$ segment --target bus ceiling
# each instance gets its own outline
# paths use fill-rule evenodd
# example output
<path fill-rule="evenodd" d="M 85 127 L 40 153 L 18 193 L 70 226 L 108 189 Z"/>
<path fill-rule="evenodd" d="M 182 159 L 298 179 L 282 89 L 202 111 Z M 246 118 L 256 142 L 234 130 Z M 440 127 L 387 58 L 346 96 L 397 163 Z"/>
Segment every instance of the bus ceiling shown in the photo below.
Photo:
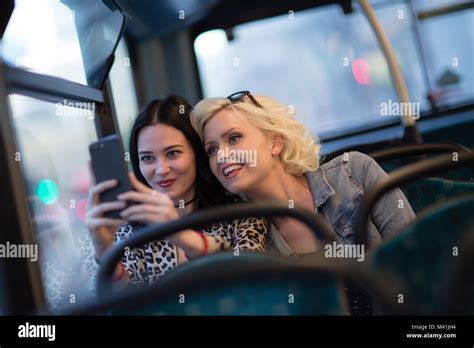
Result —
<path fill-rule="evenodd" d="M 130 21 L 127 27 L 127 34 L 138 41 L 153 37 L 159 37 L 175 31 L 191 28 L 194 35 L 216 28 L 226 29 L 247 22 L 288 13 L 288 8 L 297 11 L 327 5 L 336 4 L 340 5 L 344 13 L 352 12 L 352 0 L 281 0 L 277 1 L 271 0 L 256 0 L 252 1 L 230 0 L 209 0 L 205 1 L 193 0 L 162 0 L 158 1 L 150 0 L 135 1 L 131 0 L 117 0 L 117 2 L 130 17 Z"/>

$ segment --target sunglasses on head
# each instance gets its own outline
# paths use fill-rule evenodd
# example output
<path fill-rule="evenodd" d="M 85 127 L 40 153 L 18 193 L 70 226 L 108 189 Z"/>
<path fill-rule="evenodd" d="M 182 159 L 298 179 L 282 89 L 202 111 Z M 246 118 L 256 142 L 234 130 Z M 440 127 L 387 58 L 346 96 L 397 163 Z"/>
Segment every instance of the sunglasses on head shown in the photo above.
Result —
<path fill-rule="evenodd" d="M 231 101 L 231 103 L 234 103 L 242 101 L 242 100 L 245 96 L 249 97 L 249 98 L 255 106 L 259 108 L 263 108 L 261 104 L 259 103 L 258 102 L 249 91 L 239 91 L 228 96 L 227 99 Z"/>

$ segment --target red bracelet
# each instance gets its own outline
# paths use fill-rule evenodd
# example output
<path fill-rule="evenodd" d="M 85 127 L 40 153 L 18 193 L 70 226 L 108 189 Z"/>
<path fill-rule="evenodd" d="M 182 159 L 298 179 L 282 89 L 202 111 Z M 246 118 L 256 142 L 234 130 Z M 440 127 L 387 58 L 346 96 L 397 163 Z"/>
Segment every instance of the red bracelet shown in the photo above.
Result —
<path fill-rule="evenodd" d="M 207 254 L 208 252 L 208 240 L 204 233 L 203 233 L 199 231 L 194 231 L 199 235 L 200 235 L 204 242 L 204 248 L 200 255 L 201 256 L 203 256 Z"/>
<path fill-rule="evenodd" d="M 207 238 L 203 232 L 193 230 L 193 232 L 195 232 L 203 239 L 204 243 L 204 248 L 202 252 L 197 256 L 203 256 L 207 254 L 208 250 L 208 242 Z M 185 255 L 188 260 L 191 260 L 192 258 L 193 257 L 189 257 L 186 253 Z"/>
<path fill-rule="evenodd" d="M 113 282 L 115 282 L 120 279 L 125 275 L 125 268 L 121 262 L 117 265 L 119 265 L 119 269 L 118 271 L 116 270 L 112 279 Z"/>
<path fill-rule="evenodd" d="M 203 256 L 207 255 L 208 251 L 209 243 L 208 245 L 208 240 L 205 234 L 199 231 L 193 230 L 192 231 L 196 233 L 203 239 L 204 243 L 204 247 L 203 251 L 197 256 Z M 194 258 L 190 257 L 185 253 L 186 258 L 189 260 L 193 259 Z"/>

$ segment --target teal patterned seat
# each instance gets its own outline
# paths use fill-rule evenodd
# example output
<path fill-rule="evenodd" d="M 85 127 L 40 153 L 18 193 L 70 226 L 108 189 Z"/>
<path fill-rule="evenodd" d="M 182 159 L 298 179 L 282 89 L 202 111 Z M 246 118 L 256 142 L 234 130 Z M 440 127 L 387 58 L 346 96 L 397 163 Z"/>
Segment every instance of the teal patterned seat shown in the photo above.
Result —
<path fill-rule="evenodd" d="M 445 301 L 447 313 L 451 315 L 474 315 L 474 273 L 471 268 L 474 264 L 474 224 L 470 226 L 471 230 L 463 241 L 463 246 L 457 264 L 454 268 L 447 288 L 445 292 Z"/>
<path fill-rule="evenodd" d="M 430 205 L 434 202 L 444 202 L 450 197 L 465 193 L 474 192 L 474 183 L 465 181 L 455 181 L 437 178 L 422 178 L 414 182 L 403 185 L 401 188 L 411 205 L 416 214 L 418 213 Z"/>
<path fill-rule="evenodd" d="M 135 298 L 129 298 L 128 303 L 134 303 L 130 310 L 114 310 L 114 314 L 151 315 L 313 315 L 338 315 L 347 314 L 341 295 L 339 280 L 329 272 L 293 261 L 256 253 L 241 253 L 238 257 L 227 251 L 196 260 L 176 269 Z"/>
<path fill-rule="evenodd" d="M 455 180 L 468 182 L 473 177 L 473 173 L 469 169 L 465 168 L 457 168 L 445 172 L 441 177 L 447 180 Z M 391 160 L 393 161 L 380 162 L 379 164 L 386 172 L 390 174 L 390 172 L 394 171 L 404 166 L 408 165 L 413 162 L 409 162 L 400 160 Z"/>
<path fill-rule="evenodd" d="M 369 252 L 367 259 L 369 268 L 373 275 L 387 275 L 401 283 L 403 299 L 399 297 L 393 299 L 394 303 L 400 300 L 412 306 L 413 314 L 421 314 L 426 315 L 443 314 L 443 298 L 453 269 L 464 247 L 463 242 L 474 224 L 474 195 L 470 194 L 438 204 L 418 216 L 416 220 L 401 233 L 378 248 Z"/>

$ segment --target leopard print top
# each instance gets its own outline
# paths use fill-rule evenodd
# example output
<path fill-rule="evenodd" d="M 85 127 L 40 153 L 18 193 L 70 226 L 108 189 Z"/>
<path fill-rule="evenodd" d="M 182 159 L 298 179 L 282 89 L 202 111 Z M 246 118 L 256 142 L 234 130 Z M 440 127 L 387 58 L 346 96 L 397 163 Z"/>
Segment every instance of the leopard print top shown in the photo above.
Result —
<path fill-rule="evenodd" d="M 159 240 L 148 243 L 141 248 L 127 249 L 121 261 L 127 271 L 131 283 L 138 284 L 149 284 L 153 282 L 176 267 L 178 264 L 177 248 L 167 240 Z M 254 218 L 235 219 L 230 223 L 223 222 L 213 225 L 201 232 L 214 238 L 220 251 L 228 250 L 253 251 L 264 252 L 268 241 L 267 224 L 264 219 Z M 115 236 L 116 241 L 124 240 L 133 234 L 133 227 L 129 224 L 125 224 L 120 227 Z"/>

